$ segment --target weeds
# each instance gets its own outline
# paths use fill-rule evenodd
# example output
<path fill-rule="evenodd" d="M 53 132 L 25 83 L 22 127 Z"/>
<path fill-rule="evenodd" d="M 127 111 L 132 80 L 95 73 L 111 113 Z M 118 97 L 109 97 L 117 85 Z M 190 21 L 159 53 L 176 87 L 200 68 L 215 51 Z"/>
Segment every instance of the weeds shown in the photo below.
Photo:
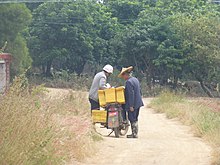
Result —
<path fill-rule="evenodd" d="M 215 165 L 219 165 L 220 163 L 220 113 L 214 111 L 210 108 L 209 107 L 197 102 L 189 100 L 182 95 L 175 94 L 167 91 L 162 93 L 159 97 L 152 101 L 153 102 L 149 105 L 153 108 L 158 112 L 165 113 L 166 113 L 167 117 L 170 118 L 178 118 L 184 123 L 188 125 L 192 126 L 196 136 L 199 136 L 203 138 L 209 142 L 213 145 L 215 150 L 214 153 L 214 157 L 213 164 Z"/>
<path fill-rule="evenodd" d="M 0 123 L 0 164 L 28 164 L 39 165 L 54 164 L 52 165 L 62 164 L 71 160 L 79 160 L 92 153 L 94 149 L 93 146 L 93 134 L 90 119 L 90 113 L 87 103 L 87 96 L 85 93 L 67 92 L 63 95 L 59 94 L 56 96 L 50 96 L 50 90 L 45 90 L 44 86 L 35 87 L 30 90 L 27 79 L 23 75 L 16 78 L 8 93 L 4 96 L 0 96 L 0 114 L 1 118 Z"/>

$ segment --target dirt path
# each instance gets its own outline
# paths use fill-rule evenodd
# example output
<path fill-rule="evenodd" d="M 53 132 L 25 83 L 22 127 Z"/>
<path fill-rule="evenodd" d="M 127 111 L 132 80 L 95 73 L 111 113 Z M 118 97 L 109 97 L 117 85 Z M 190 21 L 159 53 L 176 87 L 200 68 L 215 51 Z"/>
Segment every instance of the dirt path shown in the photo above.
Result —
<path fill-rule="evenodd" d="M 94 156 L 86 160 L 82 163 L 78 163 L 81 165 L 210 165 L 211 153 L 211 148 L 206 144 L 199 138 L 194 137 L 190 132 L 190 128 L 181 124 L 177 121 L 173 120 L 169 120 L 162 114 L 158 114 L 154 113 L 152 109 L 146 108 L 142 108 L 140 116 L 139 123 L 140 130 L 138 139 L 130 139 L 122 138 L 118 139 L 113 136 L 109 137 L 105 136 L 109 133 L 109 130 L 101 129 L 97 125 L 97 131 L 104 135 L 104 139 L 101 143 L 99 152 Z M 145 99 L 145 106 L 149 103 L 150 99 Z"/>

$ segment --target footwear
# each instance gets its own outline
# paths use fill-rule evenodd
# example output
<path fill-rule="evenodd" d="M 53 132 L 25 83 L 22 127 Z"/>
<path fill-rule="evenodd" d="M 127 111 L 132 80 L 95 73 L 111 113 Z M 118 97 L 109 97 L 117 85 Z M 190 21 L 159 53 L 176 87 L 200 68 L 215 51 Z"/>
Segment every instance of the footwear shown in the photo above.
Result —
<path fill-rule="evenodd" d="M 131 135 L 127 135 L 127 138 L 138 138 L 137 134 L 136 136 L 132 134 Z"/>
<path fill-rule="evenodd" d="M 132 135 L 131 133 L 131 135 L 127 135 L 127 138 L 138 138 L 138 122 L 137 121 L 135 122 L 131 122 Z"/>
<path fill-rule="evenodd" d="M 133 134 L 136 138 L 138 134 L 138 121 L 137 121 L 133 123 Z"/>

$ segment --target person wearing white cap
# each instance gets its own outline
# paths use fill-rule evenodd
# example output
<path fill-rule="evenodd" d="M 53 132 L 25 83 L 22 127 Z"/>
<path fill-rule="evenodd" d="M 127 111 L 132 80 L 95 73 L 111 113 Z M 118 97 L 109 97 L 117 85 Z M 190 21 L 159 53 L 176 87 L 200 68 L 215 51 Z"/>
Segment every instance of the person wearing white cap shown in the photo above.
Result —
<path fill-rule="evenodd" d="M 98 90 L 101 90 L 106 89 L 111 87 L 107 82 L 106 84 L 107 77 L 109 77 L 113 72 L 113 67 L 110 65 L 108 64 L 103 67 L 103 71 L 100 72 L 96 74 L 93 80 L 91 87 L 89 91 L 89 101 L 91 105 L 91 110 L 96 110 L 100 109 L 100 107 L 98 97 Z"/>

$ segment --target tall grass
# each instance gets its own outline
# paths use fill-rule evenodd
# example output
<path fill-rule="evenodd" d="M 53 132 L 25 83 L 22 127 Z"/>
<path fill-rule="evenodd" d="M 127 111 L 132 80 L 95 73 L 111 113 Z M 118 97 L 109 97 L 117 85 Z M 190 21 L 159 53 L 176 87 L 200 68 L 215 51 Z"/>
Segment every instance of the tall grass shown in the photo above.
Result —
<path fill-rule="evenodd" d="M 214 112 L 210 107 L 202 105 L 203 104 L 193 101 L 191 101 L 182 95 L 175 94 L 171 92 L 167 91 L 166 91 L 161 93 L 161 94 L 158 98 L 154 99 L 150 105 L 153 108 L 158 112 L 162 113 L 166 113 L 167 117 L 170 118 L 178 118 L 184 123 L 191 126 L 195 132 L 195 135 L 203 138 L 209 142 L 211 144 L 212 144 L 215 150 L 214 152 L 214 156 L 213 165 L 220 165 L 220 113 L 218 112 Z"/>
<path fill-rule="evenodd" d="M 22 76 L 16 78 L 8 93 L 4 96 L 0 96 L 0 164 L 5 165 L 24 164 L 39 165 L 54 164 L 52 165 L 60 164 L 64 164 L 70 161 L 83 159 L 84 157 L 89 155 L 94 151 L 93 144 L 93 137 L 94 135 L 92 131 L 90 119 L 90 113 L 88 110 L 87 98 L 86 94 L 78 92 L 69 92 L 50 97 L 50 93 L 41 86 L 30 89 L 28 86 L 28 81 Z"/>

